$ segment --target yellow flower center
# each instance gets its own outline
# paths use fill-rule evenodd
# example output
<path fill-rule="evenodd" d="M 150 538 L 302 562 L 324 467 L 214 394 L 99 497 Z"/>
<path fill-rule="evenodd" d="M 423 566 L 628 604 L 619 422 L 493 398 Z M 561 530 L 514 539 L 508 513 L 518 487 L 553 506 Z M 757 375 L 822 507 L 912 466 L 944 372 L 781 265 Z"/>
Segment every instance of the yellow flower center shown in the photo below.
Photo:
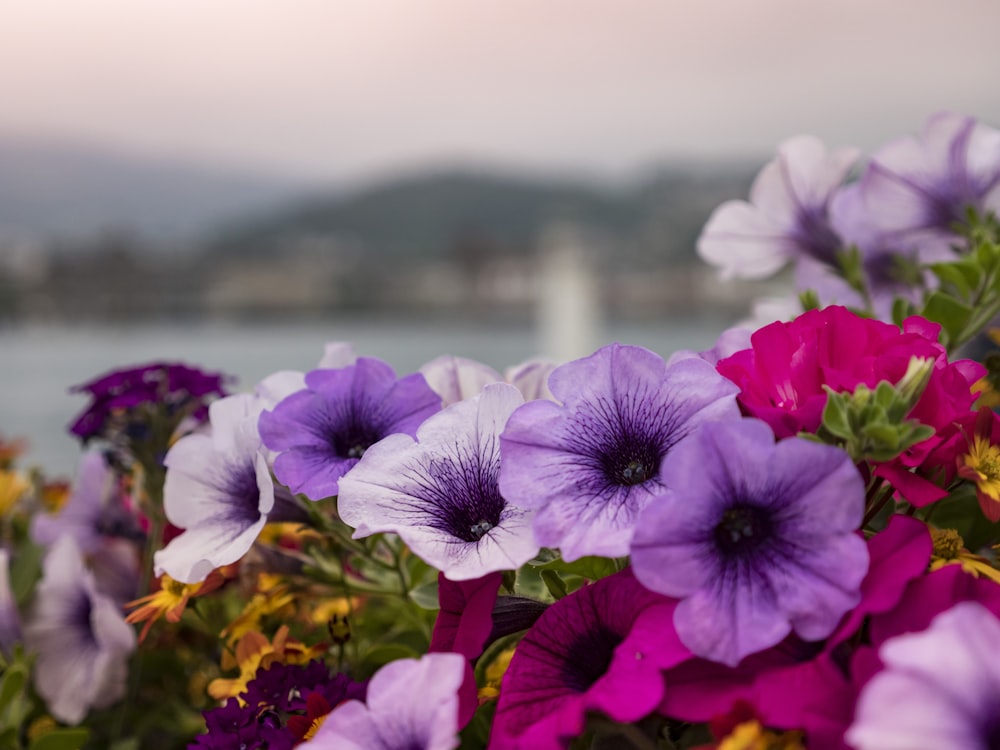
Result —
<path fill-rule="evenodd" d="M 962 460 L 966 471 L 962 474 L 976 483 L 978 490 L 994 500 L 1000 501 L 1000 446 L 991 444 L 987 438 L 977 435 L 974 439 L 969 452 Z"/>
<path fill-rule="evenodd" d="M 718 750 L 804 750 L 801 733 L 797 732 L 777 733 L 764 729 L 758 721 L 752 720 L 737 725 L 731 733 L 719 743 Z"/>
<path fill-rule="evenodd" d="M 964 546 L 964 541 L 955 529 L 942 529 L 932 528 L 931 532 L 933 547 L 933 556 L 944 560 L 954 560 L 958 558 L 960 553 Z"/>

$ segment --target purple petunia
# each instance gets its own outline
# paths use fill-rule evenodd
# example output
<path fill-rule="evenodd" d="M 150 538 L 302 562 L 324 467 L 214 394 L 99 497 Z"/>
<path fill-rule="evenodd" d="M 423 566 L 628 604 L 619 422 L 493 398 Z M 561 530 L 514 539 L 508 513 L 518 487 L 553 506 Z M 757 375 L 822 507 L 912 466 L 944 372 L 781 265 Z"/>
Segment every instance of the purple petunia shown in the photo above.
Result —
<path fill-rule="evenodd" d="M 503 376 L 491 367 L 471 359 L 445 355 L 432 360 L 420 368 L 431 388 L 440 395 L 446 406 L 479 394 L 487 384 L 498 382 L 507 382 L 517 387 L 527 401 L 543 398 L 552 399 L 547 386 L 547 378 L 557 363 L 543 359 L 533 359 L 508 368 Z"/>
<path fill-rule="evenodd" d="M 317 500 L 339 494 L 339 479 L 356 464 L 367 449 L 387 436 L 396 433 L 413 435 L 422 421 L 441 408 L 441 398 L 430 389 L 422 375 L 414 374 L 398 379 L 389 364 L 373 358 L 359 358 L 355 363 L 338 369 L 318 369 L 305 374 L 305 388 L 286 397 L 271 410 L 262 412 L 259 423 L 260 435 L 265 445 L 278 454 L 273 466 L 276 478 L 295 492 Z"/>
<path fill-rule="evenodd" d="M 776 158 L 762 169 L 751 188 L 750 201 L 729 201 L 718 207 L 707 222 L 698 241 L 698 253 L 706 261 L 721 268 L 724 277 L 760 278 L 773 274 L 789 261 L 811 259 L 829 266 L 837 266 L 837 254 L 845 245 L 831 224 L 829 210 L 831 201 L 858 157 L 857 149 L 845 148 L 829 153 L 819 140 L 810 136 L 798 136 L 782 143 Z"/>
<path fill-rule="evenodd" d="M 988 127 L 969 117 L 950 112 L 943 112 L 930 117 L 918 138 L 904 137 L 885 146 L 874 155 L 851 199 L 859 211 L 845 213 L 844 224 L 853 225 L 863 222 L 867 233 L 879 236 L 890 246 L 901 251 L 920 250 L 922 260 L 928 260 L 927 254 L 946 257 L 956 240 L 954 224 L 965 220 L 967 208 L 1000 213 L 1000 131 Z"/>
<path fill-rule="evenodd" d="M 632 560 L 637 578 L 649 588 L 681 599 L 674 621 L 682 641 L 698 656 L 734 666 L 744 657 L 781 642 L 791 631 L 809 641 L 829 636 L 842 616 L 860 601 L 860 585 L 868 569 L 869 557 L 865 542 L 856 532 L 861 523 L 865 502 L 864 482 L 847 454 L 836 448 L 793 437 L 775 444 L 771 428 L 755 419 L 705 424 L 693 439 L 677 447 L 665 461 L 664 472 L 675 481 L 642 515 L 632 547 Z"/>
<path fill-rule="evenodd" d="M 665 693 L 662 671 L 691 658 L 691 654 L 678 640 L 672 624 L 675 601 L 650 591 L 637 582 L 628 569 L 584 587 L 550 605 L 518 644 L 502 684 L 490 746 L 498 750 L 555 750 L 584 731 L 587 712 L 598 712 L 620 722 L 633 722 L 653 711 Z"/>
<path fill-rule="evenodd" d="M 966 750 L 990 750 L 1000 743 L 1000 664 L 995 655 L 1000 636 L 1000 622 L 994 614 L 978 603 L 966 601 L 939 615 L 924 632 L 897 636 L 881 646 L 879 654 L 885 666 L 864 688 L 859 699 L 853 724 L 846 734 L 847 743 L 858 750 L 936 750 L 940 748 L 962 748 Z"/>
<path fill-rule="evenodd" d="M 515 387 L 497 382 L 487 386 L 480 395 L 457 403 L 428 419 L 417 431 L 415 439 L 405 434 L 392 435 L 371 447 L 351 472 L 341 479 L 338 507 L 341 518 L 355 529 L 355 539 L 385 531 L 397 533 L 417 555 L 453 580 L 467 580 L 502 570 L 515 570 L 534 556 L 539 548 L 531 533 L 531 512 L 510 501 L 499 490 L 498 479 L 501 469 L 499 436 L 512 412 L 524 401 Z"/>
<path fill-rule="evenodd" d="M 335 708 L 321 725 L 312 739 L 301 745 L 302 750 L 401 750 L 451 750 L 459 746 L 458 731 L 459 688 L 465 673 L 465 658 L 455 653 L 430 653 L 419 659 L 401 659 L 385 665 L 372 678 L 369 684 L 366 703 L 350 700 Z"/>
<path fill-rule="evenodd" d="M 672 481 L 661 470 L 662 459 L 700 424 L 711 420 L 740 417 L 735 398 L 737 389 L 707 362 L 691 358 L 667 365 L 661 357 L 641 347 L 612 344 L 587 357 L 556 368 L 548 384 L 559 403 L 541 400 L 527 403 L 513 413 L 501 437 L 500 491 L 510 502 L 539 511 L 533 526 L 540 545 L 560 548 L 563 558 L 571 561 L 585 555 L 626 556 L 639 512 Z"/>
<path fill-rule="evenodd" d="M 75 540 L 64 535 L 48 551 L 43 564 L 43 577 L 37 588 L 34 603 L 25 628 L 25 641 L 29 650 L 37 654 L 33 681 L 38 692 L 45 700 L 51 714 L 63 723 L 78 724 L 92 708 L 108 708 L 125 695 L 129 657 L 135 648 L 135 632 L 124 620 L 120 606 L 98 592 L 94 577 L 85 567 Z"/>

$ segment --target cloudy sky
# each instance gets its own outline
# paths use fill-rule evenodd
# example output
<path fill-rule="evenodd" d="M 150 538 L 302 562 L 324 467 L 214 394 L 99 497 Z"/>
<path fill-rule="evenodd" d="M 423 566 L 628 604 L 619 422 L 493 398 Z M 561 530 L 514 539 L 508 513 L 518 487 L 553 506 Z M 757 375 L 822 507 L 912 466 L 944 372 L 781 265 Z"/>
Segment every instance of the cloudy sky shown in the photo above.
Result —
<path fill-rule="evenodd" d="M 896 134 L 915 130 L 930 112 L 951 107 L 999 125 L 1000 3 L 991 0 L 425 0 L 2 0 L 0 16 L 0 136 L 65 139 L 128 153 L 255 170 L 329 182 L 371 179 L 387 172 L 445 162 L 468 161 L 519 168 L 625 174 L 652 161 L 685 157 L 767 156 L 785 135 L 812 131 L 834 145 L 852 143 L 870 149 Z"/>

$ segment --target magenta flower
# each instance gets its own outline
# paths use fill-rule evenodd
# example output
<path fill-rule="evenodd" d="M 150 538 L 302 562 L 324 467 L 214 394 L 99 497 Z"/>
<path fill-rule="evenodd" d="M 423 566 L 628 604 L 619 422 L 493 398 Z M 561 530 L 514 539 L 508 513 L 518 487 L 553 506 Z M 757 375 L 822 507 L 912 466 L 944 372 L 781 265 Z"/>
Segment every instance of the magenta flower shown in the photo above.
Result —
<path fill-rule="evenodd" d="M 458 747 L 458 691 L 462 681 L 466 664 L 462 655 L 450 653 L 430 653 L 418 660 L 402 659 L 388 663 L 373 676 L 368 686 L 366 703 L 350 700 L 338 706 L 331 712 L 311 739 L 299 746 L 303 750 L 401 750 L 451 750 Z"/>
<path fill-rule="evenodd" d="M 525 507 L 539 510 L 533 526 L 539 544 L 560 548 L 563 558 L 571 561 L 585 555 L 621 556 L 627 554 L 638 514 L 671 480 L 659 470 L 663 459 L 681 441 L 706 421 L 738 417 L 732 384 L 717 375 L 707 362 L 690 358 L 669 366 L 656 354 L 640 347 L 612 344 L 585 358 L 560 366 L 550 375 L 549 386 L 559 403 L 542 400 L 527 403 L 514 412 L 501 438 L 500 490 L 506 499 Z"/>
<path fill-rule="evenodd" d="M 902 332 L 894 325 L 862 318 L 841 307 L 830 307 L 805 313 L 789 323 L 774 323 L 753 333 L 750 347 L 718 362 L 717 370 L 740 387 L 739 402 L 744 412 L 767 422 L 781 439 L 802 431 L 813 432 L 819 427 L 826 402 L 825 385 L 837 391 L 853 391 L 860 383 L 873 388 L 882 380 L 897 384 L 914 356 L 935 361 L 928 385 L 908 417 L 935 428 L 937 434 L 915 445 L 895 460 L 880 465 L 876 470 L 913 504 L 924 505 L 945 495 L 940 488 L 910 471 L 921 465 L 949 432 L 949 426 L 969 413 L 976 397 L 971 386 L 985 374 L 985 368 L 970 360 L 949 361 L 937 338 L 940 327 L 916 316 L 906 319 Z"/>
<path fill-rule="evenodd" d="M 772 431 L 762 421 L 748 420 L 707 423 L 689 440 L 678 445 L 664 461 L 664 474 L 671 477 L 671 486 L 642 512 L 631 551 L 636 577 L 652 590 L 681 599 L 674 621 L 681 641 L 697 655 L 733 666 L 746 656 L 777 644 L 792 632 L 809 641 L 828 637 L 842 616 L 860 601 L 860 585 L 870 561 L 864 540 L 855 533 L 861 524 L 865 503 L 864 484 L 849 456 L 839 449 L 792 437 L 775 445 Z"/>
<path fill-rule="evenodd" d="M 359 358 L 354 364 L 337 369 L 318 369 L 305 374 L 305 388 L 286 397 L 271 410 L 262 412 L 259 424 L 260 435 L 267 448 L 278 453 L 273 466 L 276 478 L 294 491 L 316 501 L 339 493 L 339 479 L 357 463 L 368 448 L 387 436 L 396 433 L 415 434 L 417 428 L 426 418 L 440 409 L 441 399 L 428 386 L 422 375 L 414 374 L 397 379 L 390 365 L 374 358 Z"/>
<path fill-rule="evenodd" d="M 829 215 L 830 201 L 858 157 L 858 150 L 847 148 L 828 153 L 820 140 L 810 136 L 800 136 L 785 141 L 779 148 L 778 157 L 763 168 L 751 188 L 750 201 L 729 201 L 718 207 L 710 218 L 698 240 L 698 253 L 706 261 L 721 268 L 723 277 L 761 278 L 773 274 L 789 261 L 807 257 L 833 267 L 837 262 L 836 255 L 845 245 L 831 225 Z"/>
<path fill-rule="evenodd" d="M 996 657 L 996 645 L 1000 640 L 1000 622 L 995 615 L 978 603 L 966 601 L 937 616 L 925 632 L 895 637 L 880 646 L 879 655 L 886 667 L 865 686 L 859 699 L 854 722 L 846 734 L 847 743 L 858 750 L 888 750 L 892 748 L 911 750 L 936 750 L 947 747 L 969 750 L 991 750 L 1000 744 L 1000 662 Z"/>
<path fill-rule="evenodd" d="M 397 533 L 417 555 L 455 581 L 478 578 L 494 571 L 515 570 L 537 554 L 539 547 L 531 532 L 531 512 L 506 498 L 497 484 L 501 466 L 499 436 L 512 412 L 524 401 L 515 387 L 497 382 L 487 386 L 480 395 L 457 403 L 428 419 L 416 430 L 416 439 L 404 434 L 392 435 L 372 446 L 351 472 L 340 480 L 338 510 L 343 521 L 354 528 L 356 538 L 387 531 Z"/>
<path fill-rule="evenodd" d="M 499 750 L 514 748 L 542 750 L 566 747 L 566 741 L 583 733 L 587 712 L 599 712 L 618 722 L 633 722 L 652 712 L 663 696 L 664 680 L 661 672 L 691 657 L 690 652 L 678 641 L 671 622 L 676 602 L 645 589 L 628 569 L 581 588 L 550 606 L 521 640 L 502 682 L 490 747 Z"/>

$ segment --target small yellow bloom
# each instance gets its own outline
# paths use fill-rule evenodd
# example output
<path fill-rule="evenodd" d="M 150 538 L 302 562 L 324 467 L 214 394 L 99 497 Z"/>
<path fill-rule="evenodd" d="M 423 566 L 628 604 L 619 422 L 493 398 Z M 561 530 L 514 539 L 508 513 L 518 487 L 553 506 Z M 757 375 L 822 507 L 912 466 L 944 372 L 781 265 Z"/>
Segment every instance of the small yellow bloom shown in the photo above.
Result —
<path fill-rule="evenodd" d="M 0 516 L 5 516 L 10 510 L 29 490 L 31 485 L 27 478 L 20 472 L 13 470 L 0 470 Z"/>
<path fill-rule="evenodd" d="M 777 733 L 764 729 L 757 720 L 751 720 L 737 725 L 730 734 L 719 743 L 718 750 L 805 750 L 802 740 L 802 735 L 798 732 L 789 732 Z"/>
<path fill-rule="evenodd" d="M 498 698 L 502 679 L 508 668 L 515 651 L 515 646 L 511 646 L 499 653 L 486 669 L 484 674 L 486 684 L 478 690 L 479 701 L 481 705 L 489 701 Z"/>
<path fill-rule="evenodd" d="M 287 584 L 283 583 L 281 577 L 273 574 L 261 573 L 257 576 L 257 590 L 249 600 L 239 616 L 219 634 L 232 644 L 248 633 L 258 628 L 264 616 L 280 613 L 283 609 L 291 607 L 296 597 L 291 593 Z"/>
<path fill-rule="evenodd" d="M 972 553 L 964 547 L 964 541 L 955 529 L 942 529 L 932 528 L 931 533 L 933 544 L 933 550 L 929 570 L 933 571 L 949 565 L 960 565 L 965 572 L 975 577 L 985 577 L 1000 584 L 1000 572 L 985 558 Z"/>
<path fill-rule="evenodd" d="M 166 621 L 174 623 L 179 622 L 187 603 L 191 597 L 205 594 L 221 586 L 226 578 L 216 569 L 202 582 L 188 585 L 175 580 L 164 573 L 159 580 L 160 590 L 125 604 L 125 608 L 137 608 L 126 617 L 126 622 L 133 623 L 146 622 L 139 638 L 140 644 L 144 640 L 154 622 L 165 615 Z"/>
<path fill-rule="evenodd" d="M 226 670 L 239 667 L 239 677 L 229 679 L 221 678 L 212 681 L 207 688 L 209 693 L 215 700 L 225 700 L 231 697 L 237 697 L 246 690 L 247 683 L 256 676 L 258 669 L 265 669 L 275 663 L 294 664 L 304 664 L 321 655 L 327 648 L 323 645 L 308 647 L 293 639 L 288 638 L 288 626 L 282 626 L 275 634 L 273 641 L 269 641 L 263 634 L 253 631 L 246 633 L 237 643 L 234 656 L 227 651 L 223 653 L 222 668 Z"/>

